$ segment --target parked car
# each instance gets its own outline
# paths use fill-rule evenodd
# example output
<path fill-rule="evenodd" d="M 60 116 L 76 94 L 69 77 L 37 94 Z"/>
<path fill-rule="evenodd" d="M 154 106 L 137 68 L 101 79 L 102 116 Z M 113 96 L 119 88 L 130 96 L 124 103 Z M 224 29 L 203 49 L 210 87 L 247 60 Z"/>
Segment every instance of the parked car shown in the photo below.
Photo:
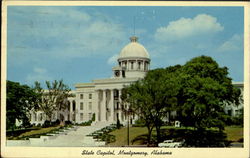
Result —
<path fill-rule="evenodd" d="M 163 141 L 163 142 L 158 144 L 158 147 L 175 148 L 182 147 L 182 146 L 184 142 L 184 140 L 180 142 L 174 142 L 174 140 L 167 140 Z"/>

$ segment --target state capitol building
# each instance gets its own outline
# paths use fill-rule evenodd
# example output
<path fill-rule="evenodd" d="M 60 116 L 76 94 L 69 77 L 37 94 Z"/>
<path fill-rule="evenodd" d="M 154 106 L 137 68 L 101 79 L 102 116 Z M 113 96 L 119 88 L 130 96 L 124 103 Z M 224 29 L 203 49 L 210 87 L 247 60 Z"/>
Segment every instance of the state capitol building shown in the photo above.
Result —
<path fill-rule="evenodd" d="M 116 123 L 118 119 L 122 124 L 126 124 L 128 118 L 123 110 L 127 108 L 121 104 L 121 91 L 123 87 L 132 83 L 136 81 L 141 78 L 144 78 L 147 72 L 150 68 L 150 58 L 149 54 L 143 45 L 138 42 L 138 38 L 133 35 L 130 39 L 130 43 L 125 46 L 121 51 L 117 60 L 117 66 L 112 68 L 113 74 L 112 78 L 100 79 L 96 79 L 89 83 L 79 83 L 75 84 L 75 90 L 70 92 L 75 96 L 68 98 L 68 107 L 64 110 L 54 112 L 52 117 L 52 121 L 55 121 L 57 119 L 66 120 L 70 121 L 74 123 L 80 123 L 88 121 L 92 119 L 93 115 L 95 115 L 95 122 L 105 123 L 108 125 L 112 123 Z M 31 112 L 31 124 L 43 124 L 46 119 L 46 115 L 43 112 L 40 111 L 36 112 Z M 234 117 L 244 105 L 242 104 L 237 107 L 228 104 L 225 108 L 225 112 Z M 243 95 L 243 83 L 236 82 L 238 83 L 233 83 L 233 85 L 241 89 Z M 136 116 L 132 116 L 133 121 L 136 120 Z"/>

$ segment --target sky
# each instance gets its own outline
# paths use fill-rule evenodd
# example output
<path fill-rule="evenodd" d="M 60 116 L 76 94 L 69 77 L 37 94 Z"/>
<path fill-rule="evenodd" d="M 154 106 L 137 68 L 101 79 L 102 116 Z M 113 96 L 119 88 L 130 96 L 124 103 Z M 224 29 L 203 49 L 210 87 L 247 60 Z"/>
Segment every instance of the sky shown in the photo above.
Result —
<path fill-rule="evenodd" d="M 229 75 L 233 81 L 239 82 L 243 82 L 243 68 L 244 54 L 243 50 L 244 18 L 244 7 L 201 7 L 147 6 L 8 6 L 7 14 L 7 79 L 31 86 L 37 81 L 43 83 L 47 80 L 51 81 L 63 79 L 65 84 L 74 89 L 74 84 L 79 83 L 91 82 L 94 79 L 110 78 L 112 75 L 112 67 L 117 65 L 117 58 L 122 48 L 130 42 L 129 37 L 135 35 L 139 37 L 139 42 L 146 48 L 150 55 L 151 60 L 150 69 L 161 68 L 178 64 L 184 64 L 192 58 L 202 55 L 211 56 L 221 67 L 225 66 L 229 68 Z"/>

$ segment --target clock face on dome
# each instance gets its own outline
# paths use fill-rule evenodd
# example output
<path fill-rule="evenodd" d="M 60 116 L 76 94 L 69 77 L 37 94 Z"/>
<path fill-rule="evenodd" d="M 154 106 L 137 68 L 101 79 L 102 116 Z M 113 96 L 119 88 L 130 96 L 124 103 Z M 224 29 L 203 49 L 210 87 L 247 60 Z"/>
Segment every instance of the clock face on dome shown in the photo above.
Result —
<path fill-rule="evenodd" d="M 115 71 L 115 76 L 118 77 L 119 77 L 120 73 L 119 71 Z"/>

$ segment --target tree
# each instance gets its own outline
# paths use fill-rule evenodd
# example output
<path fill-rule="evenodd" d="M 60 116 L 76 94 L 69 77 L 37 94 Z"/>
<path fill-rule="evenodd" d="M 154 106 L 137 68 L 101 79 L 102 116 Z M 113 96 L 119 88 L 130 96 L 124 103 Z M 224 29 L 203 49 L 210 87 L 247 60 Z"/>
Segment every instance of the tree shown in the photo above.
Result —
<path fill-rule="evenodd" d="M 205 56 L 201 56 L 192 59 L 183 66 L 179 72 L 178 77 L 178 82 L 181 87 L 177 96 L 178 104 L 177 109 L 179 116 L 180 120 L 184 126 L 191 126 L 199 130 L 203 130 L 210 127 L 217 127 L 221 130 L 223 130 L 225 121 L 227 116 L 224 111 L 224 107 L 226 103 L 229 104 L 234 103 L 232 104 L 238 105 L 240 101 L 240 90 L 235 88 L 232 84 L 232 79 L 228 77 L 228 72 L 226 67 L 221 67 L 210 57 Z"/>
<path fill-rule="evenodd" d="M 166 113 L 170 112 L 175 105 L 176 105 L 177 101 L 175 97 L 178 91 L 178 85 L 176 85 L 175 72 L 180 66 L 171 67 L 166 69 L 157 69 L 149 71 L 144 79 L 138 81 L 125 88 L 123 92 L 122 99 L 123 101 L 128 102 L 130 107 L 134 112 L 138 114 L 141 119 L 144 120 L 146 126 L 148 130 L 148 144 L 151 140 L 151 133 L 154 126 L 156 128 L 157 138 L 157 143 L 161 142 L 161 133 L 160 129 L 162 125 L 163 121 L 162 120 L 166 117 Z"/>
<path fill-rule="evenodd" d="M 67 108 L 67 98 L 71 96 L 69 87 L 63 83 L 63 80 L 58 81 L 56 80 L 51 83 L 48 81 L 45 82 L 46 84 L 47 89 L 46 90 L 42 89 L 40 84 L 39 82 L 35 82 L 35 89 L 36 91 L 39 95 L 40 96 L 38 100 L 39 105 L 39 109 L 45 113 L 49 120 L 50 121 L 52 120 L 52 116 L 54 111 L 63 110 Z"/>
<path fill-rule="evenodd" d="M 24 127 L 29 125 L 30 110 L 38 108 L 36 101 L 38 97 L 37 93 L 33 89 L 26 85 L 21 85 L 20 83 L 11 81 L 7 81 L 7 104 L 6 108 L 7 114 L 7 120 L 6 118 L 7 124 L 7 129 L 11 129 L 14 130 L 15 126 L 16 119 L 22 122 L 22 124 Z"/>

